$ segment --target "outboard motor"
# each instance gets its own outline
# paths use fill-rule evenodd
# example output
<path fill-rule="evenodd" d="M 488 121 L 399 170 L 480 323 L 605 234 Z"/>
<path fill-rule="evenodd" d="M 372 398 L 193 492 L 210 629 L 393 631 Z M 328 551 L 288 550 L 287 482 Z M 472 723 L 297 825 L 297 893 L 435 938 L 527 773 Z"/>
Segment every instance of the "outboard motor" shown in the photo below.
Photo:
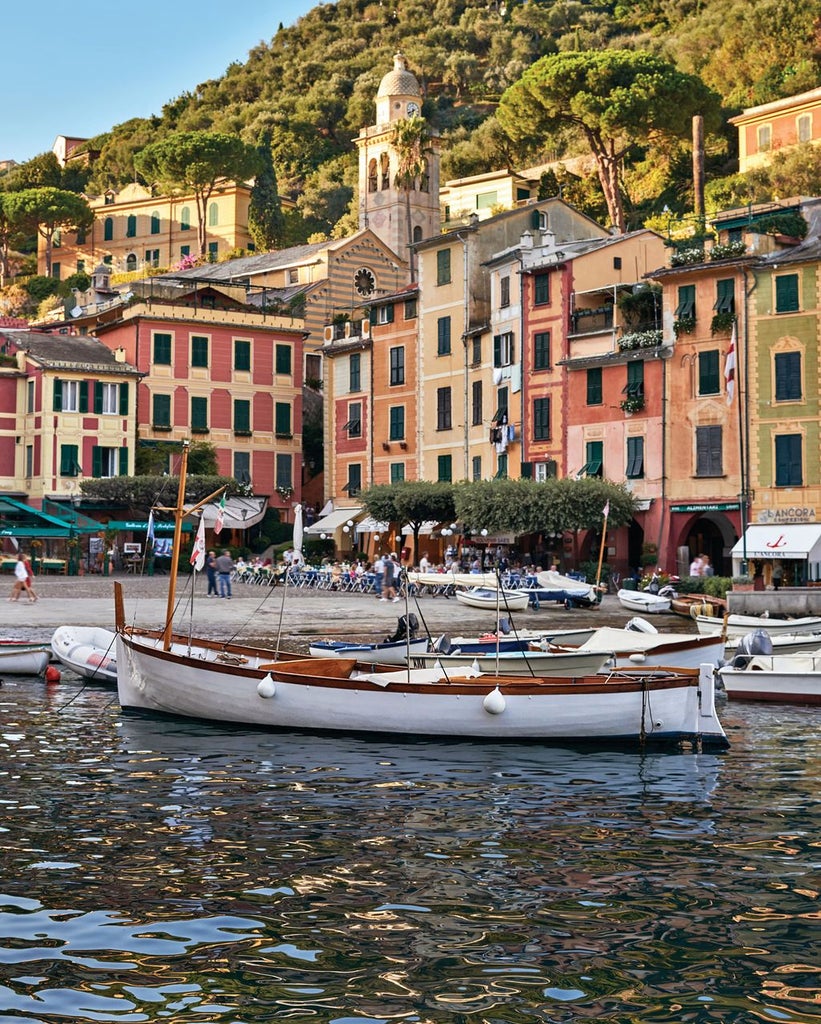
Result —
<path fill-rule="evenodd" d="M 740 638 L 738 642 L 732 664 L 734 668 L 745 669 L 752 658 L 758 655 L 773 655 L 773 646 L 771 636 L 766 630 L 758 629 Z"/>
<path fill-rule="evenodd" d="M 419 623 L 415 613 L 402 614 L 398 619 L 397 628 L 394 634 L 386 637 L 386 642 L 396 642 L 407 639 L 413 639 L 418 631 Z"/>
<path fill-rule="evenodd" d="M 627 622 L 625 627 L 626 629 L 649 634 L 656 634 L 658 631 L 654 625 L 645 619 L 640 617 L 633 617 Z"/>

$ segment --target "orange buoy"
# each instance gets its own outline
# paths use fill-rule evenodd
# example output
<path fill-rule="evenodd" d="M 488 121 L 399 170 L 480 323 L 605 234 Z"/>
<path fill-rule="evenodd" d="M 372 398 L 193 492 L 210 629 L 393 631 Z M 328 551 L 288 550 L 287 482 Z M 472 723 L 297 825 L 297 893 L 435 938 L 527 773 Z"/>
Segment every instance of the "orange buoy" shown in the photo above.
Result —
<path fill-rule="evenodd" d="M 59 682 L 61 679 L 61 673 L 55 666 L 49 665 L 45 672 L 45 678 L 47 682 L 52 683 Z"/>

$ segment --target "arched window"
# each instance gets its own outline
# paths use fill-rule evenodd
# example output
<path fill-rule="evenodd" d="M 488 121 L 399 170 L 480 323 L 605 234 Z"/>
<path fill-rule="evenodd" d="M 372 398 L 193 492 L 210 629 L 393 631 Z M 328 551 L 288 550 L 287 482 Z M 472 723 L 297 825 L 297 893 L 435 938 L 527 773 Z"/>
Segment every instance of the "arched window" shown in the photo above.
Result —
<path fill-rule="evenodd" d="M 137 271 L 137 256 L 133 253 L 129 253 L 126 258 L 126 271 L 128 272 Z"/>
<path fill-rule="evenodd" d="M 419 226 L 415 226 L 413 229 L 413 242 L 417 242 L 421 241 L 423 236 L 422 232 L 422 228 Z"/>
<path fill-rule="evenodd" d="M 377 162 L 375 158 L 370 160 L 368 167 L 368 192 L 376 192 L 378 188 L 377 166 Z"/>
<path fill-rule="evenodd" d="M 383 190 L 389 189 L 390 185 L 390 165 L 388 153 L 383 153 L 380 158 L 381 188 Z"/>
<path fill-rule="evenodd" d="M 150 230 L 151 234 L 159 234 L 161 229 L 160 226 L 160 215 L 159 211 L 153 211 L 151 215 L 150 224 Z"/>
<path fill-rule="evenodd" d="M 430 179 L 429 170 L 429 163 L 427 159 L 424 159 L 422 172 L 420 176 L 420 192 L 425 192 L 426 194 L 429 190 L 429 183 Z"/>
<path fill-rule="evenodd" d="M 126 237 L 135 237 L 137 233 L 137 216 L 132 214 L 127 217 L 127 226 Z"/>
<path fill-rule="evenodd" d="M 209 205 L 208 212 L 208 224 L 210 227 L 217 226 L 219 222 L 218 215 L 218 204 L 214 202 Z"/>
<path fill-rule="evenodd" d="M 109 241 L 113 240 L 114 234 L 114 221 L 112 217 L 106 217 L 104 223 L 104 241 Z"/>
<path fill-rule="evenodd" d="M 180 215 L 180 230 L 190 230 L 191 226 L 190 210 L 187 206 L 182 208 Z"/>

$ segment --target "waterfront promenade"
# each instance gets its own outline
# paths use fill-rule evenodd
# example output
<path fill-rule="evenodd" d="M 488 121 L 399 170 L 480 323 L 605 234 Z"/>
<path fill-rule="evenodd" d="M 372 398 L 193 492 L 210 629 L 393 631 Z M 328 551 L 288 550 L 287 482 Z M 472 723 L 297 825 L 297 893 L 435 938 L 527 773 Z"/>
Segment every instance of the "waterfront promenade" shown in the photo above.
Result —
<path fill-rule="evenodd" d="M 297 637 L 386 635 L 395 629 L 397 618 L 405 611 L 405 603 L 380 602 L 373 595 L 323 590 L 268 588 L 234 582 L 232 600 L 206 598 L 207 582 L 203 574 L 194 581 L 193 624 L 196 632 L 225 637 L 239 631 L 246 636 L 264 636 L 278 630 L 281 614 L 283 635 Z M 165 622 L 168 576 L 123 576 L 37 576 L 34 586 L 41 600 L 31 605 L 23 596 L 18 603 L 5 603 L 14 583 L 11 577 L 4 577 L 4 636 L 16 635 L 23 629 L 55 628 L 61 625 L 83 625 L 113 628 L 114 616 L 113 581 L 118 580 L 123 584 L 127 622 L 147 628 L 161 628 Z M 424 596 L 408 605 L 420 621 L 420 631 L 460 633 L 483 631 L 493 626 L 494 615 L 485 610 L 468 608 L 452 598 Z M 606 595 L 600 609 L 567 611 L 561 604 L 543 603 L 538 611 L 515 612 L 511 618 L 518 627 L 569 629 L 592 621 L 601 625 L 623 625 L 629 617 L 613 595 Z M 191 589 L 190 576 L 179 577 L 175 620 L 180 627 L 189 621 Z"/>

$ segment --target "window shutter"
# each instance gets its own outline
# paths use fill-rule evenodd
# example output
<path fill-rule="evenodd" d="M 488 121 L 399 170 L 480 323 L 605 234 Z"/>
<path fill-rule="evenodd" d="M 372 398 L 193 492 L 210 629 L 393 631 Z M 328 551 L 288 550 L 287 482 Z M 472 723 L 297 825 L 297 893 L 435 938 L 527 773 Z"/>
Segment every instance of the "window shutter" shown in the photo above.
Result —
<path fill-rule="evenodd" d="M 79 413 L 88 413 L 88 381 L 82 380 L 79 385 Z"/>
<path fill-rule="evenodd" d="M 122 446 L 119 450 L 119 476 L 128 476 L 128 446 Z"/>
<path fill-rule="evenodd" d="M 94 406 L 93 410 L 95 414 L 101 414 L 103 410 L 103 386 L 101 381 L 94 381 Z"/>
<path fill-rule="evenodd" d="M 501 367 L 501 335 L 494 335 L 493 342 L 493 363 L 494 367 Z"/>
<path fill-rule="evenodd" d="M 53 411 L 59 412 L 62 411 L 62 380 L 58 378 L 55 378 L 53 386 Z"/>
<path fill-rule="evenodd" d="M 92 451 L 92 476 L 99 479 L 102 475 L 102 449 L 98 446 L 93 446 Z"/>
<path fill-rule="evenodd" d="M 531 210 L 530 220 L 531 224 L 530 225 L 532 229 L 537 231 L 540 229 L 541 223 L 540 211 L 537 209 Z"/>
<path fill-rule="evenodd" d="M 119 391 L 119 411 L 121 415 L 128 415 L 128 392 L 129 390 L 128 383 L 121 383 Z"/>
<path fill-rule="evenodd" d="M 533 475 L 533 462 L 521 462 L 521 470 L 520 474 L 522 479 L 532 479 Z"/>

